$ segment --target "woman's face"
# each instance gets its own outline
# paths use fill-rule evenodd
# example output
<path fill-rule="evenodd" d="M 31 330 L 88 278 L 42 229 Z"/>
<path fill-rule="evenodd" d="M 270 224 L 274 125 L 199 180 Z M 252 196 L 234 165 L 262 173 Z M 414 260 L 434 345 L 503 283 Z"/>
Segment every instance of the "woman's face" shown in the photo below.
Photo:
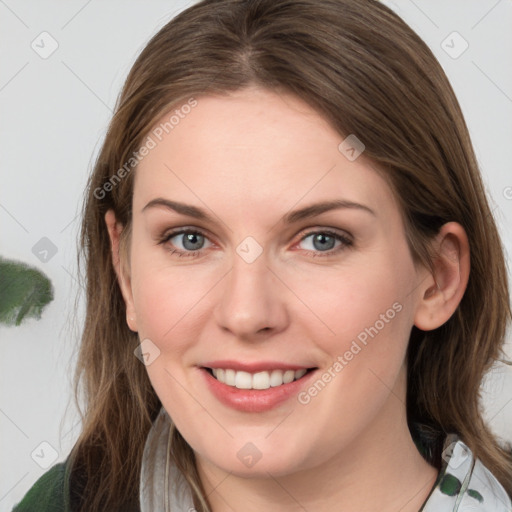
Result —
<path fill-rule="evenodd" d="M 229 96 L 196 97 L 191 108 L 181 109 L 173 124 L 149 134 L 156 144 L 139 164 L 135 177 L 130 262 L 125 295 L 130 326 L 138 331 L 147 357 L 147 372 L 159 399 L 202 464 L 240 475 L 283 475 L 332 461 L 337 454 L 354 455 L 364 439 L 376 439 L 405 417 L 405 354 L 425 274 L 415 267 L 407 245 L 400 213 L 389 187 L 364 156 L 343 139 L 321 116 L 297 98 L 250 87 Z M 338 202 L 338 207 L 324 208 L 321 204 Z M 214 369 L 222 383 L 207 368 Z"/>

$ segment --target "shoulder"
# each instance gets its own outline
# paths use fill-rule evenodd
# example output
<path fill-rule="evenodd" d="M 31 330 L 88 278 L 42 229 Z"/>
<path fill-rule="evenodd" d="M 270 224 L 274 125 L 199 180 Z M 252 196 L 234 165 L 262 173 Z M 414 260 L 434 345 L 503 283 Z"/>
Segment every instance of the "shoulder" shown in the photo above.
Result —
<path fill-rule="evenodd" d="M 83 505 L 81 498 L 81 490 L 84 488 L 85 480 L 83 473 L 74 471 L 72 476 L 70 475 L 71 467 L 71 462 L 70 455 L 64 462 L 58 463 L 51 467 L 47 472 L 43 474 L 27 492 L 21 501 L 13 508 L 12 512 L 69 512 L 80 509 Z M 138 501 L 135 503 L 128 501 L 115 510 L 110 512 L 140 512 L 140 507 Z"/>
<path fill-rule="evenodd" d="M 14 508 L 12 512 L 43 512 L 47 511 L 56 512 L 67 512 L 65 489 L 66 467 L 67 460 L 53 466 L 39 478 L 27 492 L 21 501 Z"/>

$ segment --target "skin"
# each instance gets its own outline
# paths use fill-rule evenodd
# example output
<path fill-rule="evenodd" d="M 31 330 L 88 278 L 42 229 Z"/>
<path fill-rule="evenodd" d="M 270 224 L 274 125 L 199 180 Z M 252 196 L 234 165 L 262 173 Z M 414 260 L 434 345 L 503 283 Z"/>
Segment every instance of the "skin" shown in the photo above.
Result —
<path fill-rule="evenodd" d="M 105 218 L 112 242 L 113 262 L 125 300 L 128 326 L 158 347 L 160 354 L 146 369 L 160 401 L 196 454 L 197 467 L 213 511 L 305 510 L 418 511 L 434 484 L 438 471 L 423 460 L 414 444 L 406 424 L 406 350 L 412 325 L 424 330 L 434 329 L 449 320 L 463 296 L 469 276 L 469 247 L 463 227 L 453 222 L 444 225 L 434 243 L 439 252 L 434 273 L 414 264 L 407 245 L 400 211 L 388 185 L 364 153 L 351 162 L 337 149 L 343 138 L 317 112 L 297 98 L 251 87 L 229 95 L 199 97 L 197 106 L 142 160 L 136 172 L 133 200 L 133 222 L 128 255 L 119 252 L 119 236 L 123 228 L 110 210 Z M 271 411 L 253 413 L 236 411 L 220 403 L 205 385 L 197 365 L 216 358 L 244 361 L 275 360 L 318 367 L 326 373 L 364 329 L 374 325 L 397 302 L 403 307 L 307 405 L 292 398 Z M 374 214 L 355 208 L 336 209 L 287 226 L 281 221 L 288 212 L 311 204 L 341 198 L 370 207 Z M 195 245 L 204 251 L 197 257 L 179 257 L 172 249 L 192 252 L 181 234 L 160 245 L 158 238 L 179 227 L 199 229 L 207 236 Z M 205 209 L 214 217 L 213 222 L 198 220 L 160 206 L 143 209 L 154 198 L 175 200 Z M 327 229 L 351 238 L 352 246 L 338 241 L 324 248 L 305 235 Z M 247 236 L 252 236 L 264 252 L 249 264 L 235 250 Z M 262 453 L 258 463 L 246 468 L 236 453 L 250 441 Z"/>

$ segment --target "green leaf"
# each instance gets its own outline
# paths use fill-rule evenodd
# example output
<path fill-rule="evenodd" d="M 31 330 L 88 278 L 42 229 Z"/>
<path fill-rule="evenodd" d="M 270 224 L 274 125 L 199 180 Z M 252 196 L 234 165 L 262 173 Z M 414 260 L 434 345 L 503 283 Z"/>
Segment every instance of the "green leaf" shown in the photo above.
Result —
<path fill-rule="evenodd" d="M 47 304 L 54 299 L 52 284 L 46 275 L 37 269 L 20 262 L 6 260 L 0 257 L 0 322 L 9 325 L 20 325 L 25 317 L 41 318 L 42 311 Z"/>

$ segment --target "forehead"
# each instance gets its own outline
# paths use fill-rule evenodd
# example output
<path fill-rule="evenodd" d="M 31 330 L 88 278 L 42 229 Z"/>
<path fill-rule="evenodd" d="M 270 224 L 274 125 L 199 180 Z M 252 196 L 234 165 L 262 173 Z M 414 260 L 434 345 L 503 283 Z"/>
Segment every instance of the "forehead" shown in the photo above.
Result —
<path fill-rule="evenodd" d="M 300 206 L 319 200 L 341 198 L 365 203 L 383 212 L 391 214 L 396 205 L 386 181 L 379 175 L 374 164 L 362 154 L 352 162 L 338 148 L 344 138 L 328 122 L 311 107 L 295 96 L 275 93 L 256 88 L 249 88 L 227 95 L 196 97 L 194 107 L 186 108 L 175 107 L 155 124 L 149 134 L 155 145 L 139 164 L 136 173 L 134 197 L 134 209 L 139 212 L 145 204 L 156 197 L 167 197 L 219 210 L 246 211 L 252 207 L 257 214 L 274 210 L 277 215 L 289 210 L 295 205 Z"/>

